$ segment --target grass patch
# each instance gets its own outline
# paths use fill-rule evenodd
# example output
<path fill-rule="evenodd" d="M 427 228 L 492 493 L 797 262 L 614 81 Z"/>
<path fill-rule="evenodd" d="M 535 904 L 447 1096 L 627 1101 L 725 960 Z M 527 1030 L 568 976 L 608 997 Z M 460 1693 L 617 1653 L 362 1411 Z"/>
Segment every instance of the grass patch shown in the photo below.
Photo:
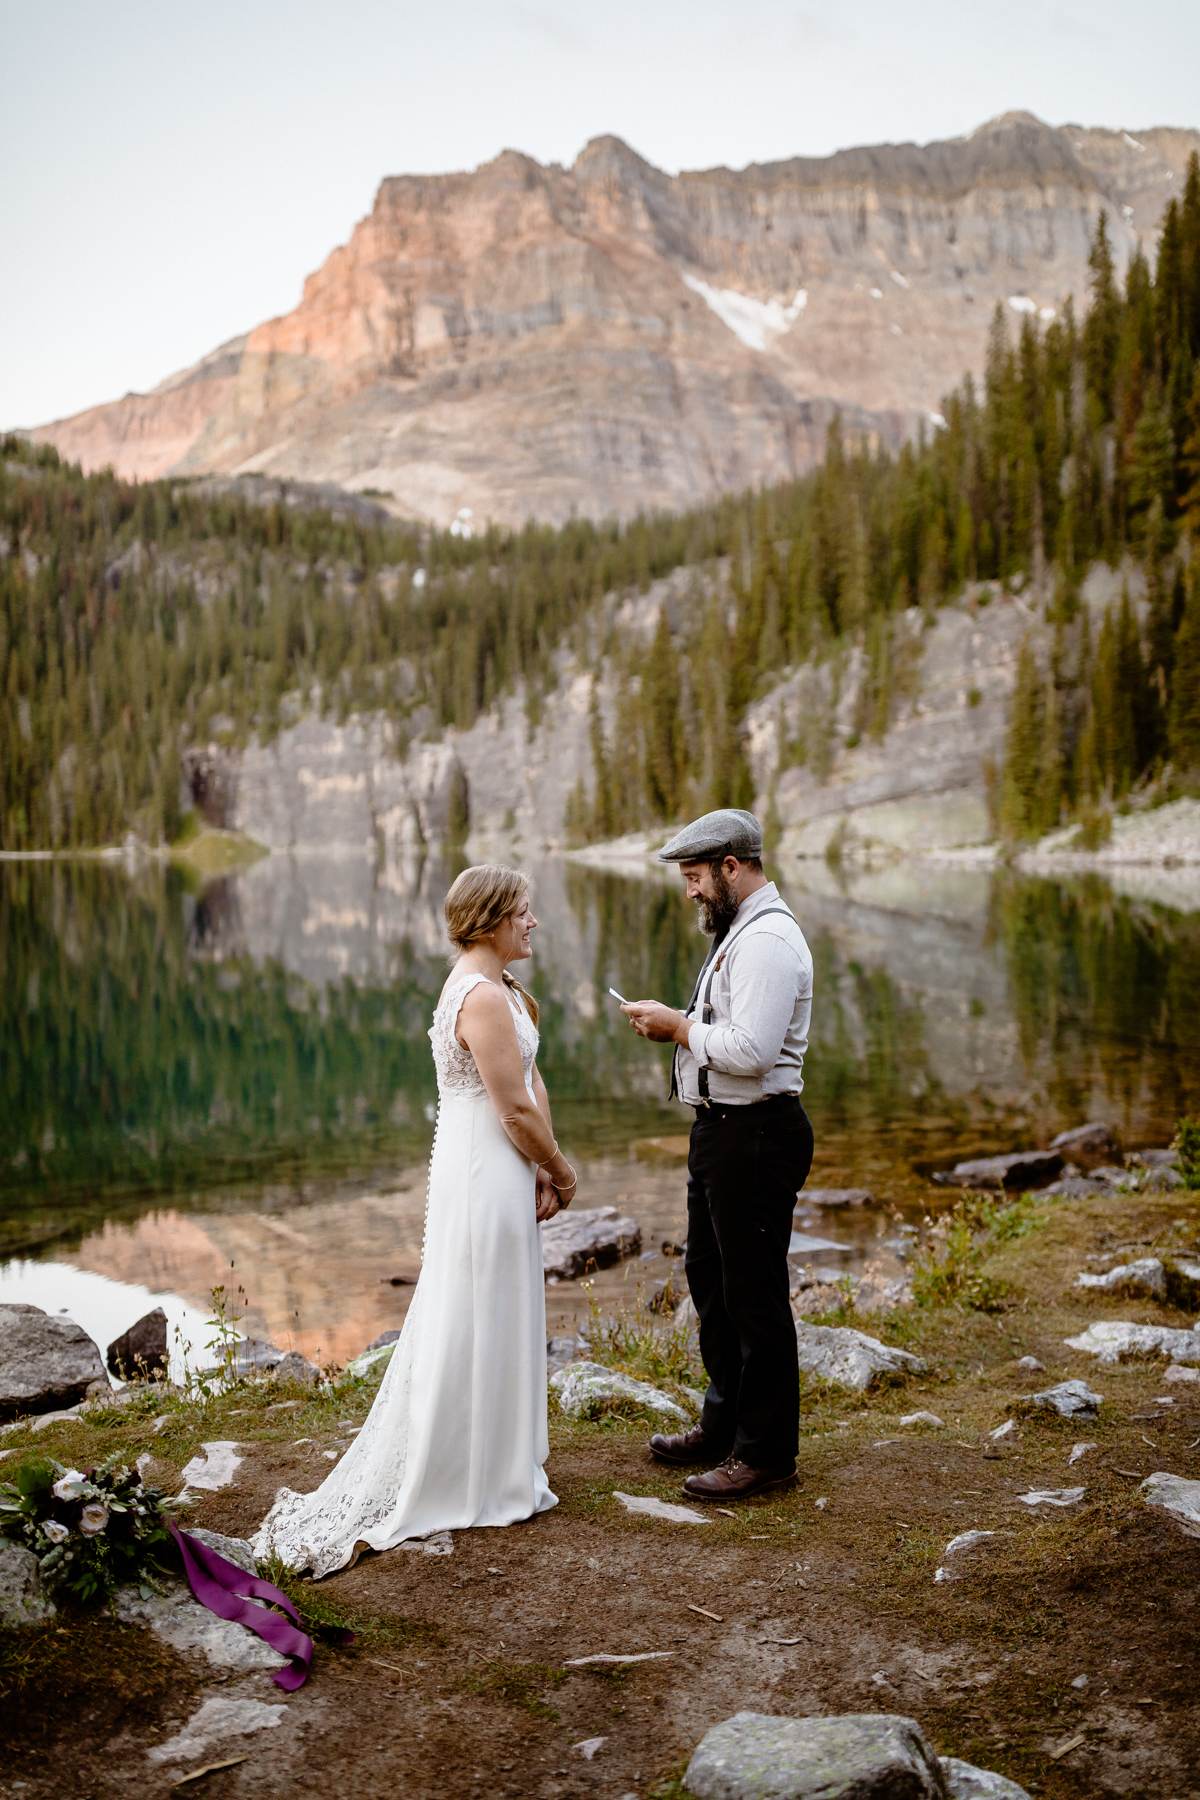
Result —
<path fill-rule="evenodd" d="M 611 1314 L 602 1314 L 594 1297 L 587 1331 L 588 1359 L 659 1387 L 696 1387 L 704 1382 L 694 1330 L 689 1320 L 675 1320 L 671 1315 L 653 1316 L 642 1306 L 624 1307 Z M 677 1283 L 680 1296 L 687 1294 L 682 1272 Z"/>
<path fill-rule="evenodd" d="M 544 1698 L 545 1689 L 560 1686 L 569 1672 L 557 1665 L 492 1658 L 464 1675 L 462 1685 L 465 1691 L 483 1697 L 496 1698 L 540 1721 L 553 1722 L 559 1719 L 559 1711 Z"/>
<path fill-rule="evenodd" d="M 1011 1301 L 1007 1285 L 986 1270 L 984 1265 L 996 1247 L 1022 1239 L 1044 1223 L 1046 1204 L 1027 1194 L 1010 1199 L 969 1194 L 936 1220 L 913 1260 L 913 1300 L 919 1309 L 955 1306 L 982 1312 L 1002 1312 Z"/>
<path fill-rule="evenodd" d="M 35 1432 L 33 1419 L 5 1435 L 3 1447 L 15 1453 L 8 1465 L 14 1468 L 22 1452 L 52 1457 L 70 1465 L 88 1469 L 113 1453 L 132 1463 L 144 1450 L 178 1472 L 206 1440 L 225 1439 L 247 1442 L 288 1442 L 299 1436 L 333 1435 L 340 1420 L 363 1421 L 377 1390 L 381 1371 L 362 1378 L 348 1377 L 317 1389 L 268 1377 L 245 1377 L 220 1393 L 180 1390 L 155 1381 L 133 1384 L 130 1398 L 99 1406 L 88 1406 L 79 1416 Z"/>

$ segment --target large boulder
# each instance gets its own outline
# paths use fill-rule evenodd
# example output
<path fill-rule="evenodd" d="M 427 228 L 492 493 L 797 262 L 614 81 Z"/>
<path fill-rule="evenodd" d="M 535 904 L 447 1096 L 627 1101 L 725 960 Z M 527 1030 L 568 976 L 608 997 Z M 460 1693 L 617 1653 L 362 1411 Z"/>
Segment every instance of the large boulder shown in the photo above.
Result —
<path fill-rule="evenodd" d="M 641 1228 L 634 1219 L 619 1214 L 613 1205 L 596 1208 L 561 1212 L 543 1226 L 541 1236 L 544 1275 L 548 1278 L 569 1279 L 588 1273 L 589 1269 L 609 1266 L 640 1251 L 642 1242 Z"/>
<path fill-rule="evenodd" d="M 967 1188 L 1022 1190 L 1045 1186 L 1063 1173 L 1065 1159 L 1060 1152 L 1053 1150 L 1031 1150 L 959 1162 L 952 1170 L 934 1173 L 933 1180 L 945 1185 Z"/>
<path fill-rule="evenodd" d="M 1190 1480 L 1162 1471 L 1150 1475 L 1140 1485 L 1139 1491 L 1146 1504 L 1162 1511 L 1188 1536 L 1200 1539 L 1200 1480 Z"/>
<path fill-rule="evenodd" d="M 109 1370 L 116 1378 L 125 1380 L 167 1375 L 169 1364 L 166 1312 L 159 1306 L 147 1313 L 108 1346 L 105 1359 Z"/>
<path fill-rule="evenodd" d="M 1138 1358 L 1162 1356 L 1182 1365 L 1200 1364 L 1200 1329 L 1191 1330 L 1110 1320 L 1102 1320 L 1089 1325 L 1084 1332 L 1066 1340 L 1067 1346 L 1095 1356 L 1103 1363 L 1111 1364 Z"/>
<path fill-rule="evenodd" d="M 884 1343 L 854 1328 L 817 1326 L 800 1319 L 795 1326 L 800 1370 L 821 1380 L 856 1391 L 863 1391 L 878 1380 L 900 1378 L 925 1372 L 927 1363 L 911 1353 Z"/>
<path fill-rule="evenodd" d="M 0 1420 L 66 1408 L 86 1398 L 95 1383 L 108 1390 L 110 1383 L 100 1351 L 91 1338 L 72 1320 L 47 1314 L 39 1308 L 23 1304 L 0 1305 Z"/>
<path fill-rule="evenodd" d="M 938 1759 L 914 1720 L 896 1715 L 854 1715 L 793 1718 L 741 1712 L 711 1728 L 694 1751 L 685 1773 L 685 1787 L 700 1800 L 883 1800 L 948 1800 L 949 1790 Z"/>
<path fill-rule="evenodd" d="M 1095 1165 L 1117 1163 L 1122 1157 L 1122 1147 L 1116 1127 L 1102 1122 L 1093 1122 L 1062 1132 L 1052 1139 L 1050 1148 L 1061 1153 L 1066 1159 L 1085 1169 Z"/>
<path fill-rule="evenodd" d="M 43 1595 L 38 1558 L 26 1547 L 0 1539 L 0 1628 L 9 1629 L 43 1623 L 55 1616 L 55 1606 Z"/>
<path fill-rule="evenodd" d="M 627 1411 L 630 1406 L 640 1407 L 668 1418 L 690 1424 L 690 1416 L 683 1406 L 671 1396 L 647 1383 L 590 1361 L 571 1363 L 550 1378 L 550 1386 L 558 1393 L 560 1409 L 568 1416 L 579 1419 L 594 1419 L 606 1413 Z"/>

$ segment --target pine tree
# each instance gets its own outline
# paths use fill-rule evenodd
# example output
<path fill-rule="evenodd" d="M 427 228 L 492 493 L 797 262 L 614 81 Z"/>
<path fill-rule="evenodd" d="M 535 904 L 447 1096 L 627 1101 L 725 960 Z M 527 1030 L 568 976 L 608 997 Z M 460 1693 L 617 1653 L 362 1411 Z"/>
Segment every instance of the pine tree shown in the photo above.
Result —
<path fill-rule="evenodd" d="M 1002 835 L 1010 840 L 1021 841 L 1036 837 L 1040 825 L 1043 782 L 1043 687 L 1031 643 L 1026 637 L 1020 649 L 1010 710 L 999 799 L 999 822 Z"/>
<path fill-rule="evenodd" d="M 1193 571 L 1187 604 L 1176 638 L 1174 650 L 1174 668 L 1169 719 L 1169 750 L 1173 765 L 1181 772 L 1200 772 L 1200 571 Z"/>

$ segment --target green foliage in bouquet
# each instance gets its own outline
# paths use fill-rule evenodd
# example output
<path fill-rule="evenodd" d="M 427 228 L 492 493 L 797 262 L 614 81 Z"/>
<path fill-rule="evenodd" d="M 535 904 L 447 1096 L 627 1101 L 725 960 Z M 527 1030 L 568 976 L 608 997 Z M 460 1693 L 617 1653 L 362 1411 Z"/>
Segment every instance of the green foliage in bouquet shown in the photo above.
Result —
<path fill-rule="evenodd" d="M 187 1502 L 144 1484 L 137 1470 L 111 1458 L 85 1473 L 44 1457 L 21 1463 L 10 1480 L 0 1483 L 0 1534 L 35 1553 L 46 1589 L 82 1605 L 99 1605 L 122 1583 L 138 1581 L 145 1593 L 147 1580 L 170 1572 L 175 1562 L 167 1520 Z"/>

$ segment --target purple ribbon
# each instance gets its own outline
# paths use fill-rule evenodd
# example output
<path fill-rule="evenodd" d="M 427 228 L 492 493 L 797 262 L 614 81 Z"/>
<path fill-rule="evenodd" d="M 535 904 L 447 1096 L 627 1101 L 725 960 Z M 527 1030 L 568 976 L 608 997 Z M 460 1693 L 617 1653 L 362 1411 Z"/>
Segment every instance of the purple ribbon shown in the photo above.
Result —
<path fill-rule="evenodd" d="M 262 1638 L 272 1648 L 289 1659 L 289 1666 L 275 1672 L 274 1682 L 285 1690 L 296 1690 L 306 1681 L 313 1657 L 313 1640 L 299 1628 L 299 1614 L 285 1594 L 272 1584 L 228 1561 L 199 1539 L 171 1523 L 168 1528 L 179 1549 L 189 1587 L 196 1600 L 219 1617 L 242 1624 Z M 280 1607 L 294 1623 L 267 1609 L 271 1606 Z M 255 1600 L 267 1602 L 267 1607 L 254 1604 Z M 337 1633 L 343 1640 L 353 1634 Z"/>

